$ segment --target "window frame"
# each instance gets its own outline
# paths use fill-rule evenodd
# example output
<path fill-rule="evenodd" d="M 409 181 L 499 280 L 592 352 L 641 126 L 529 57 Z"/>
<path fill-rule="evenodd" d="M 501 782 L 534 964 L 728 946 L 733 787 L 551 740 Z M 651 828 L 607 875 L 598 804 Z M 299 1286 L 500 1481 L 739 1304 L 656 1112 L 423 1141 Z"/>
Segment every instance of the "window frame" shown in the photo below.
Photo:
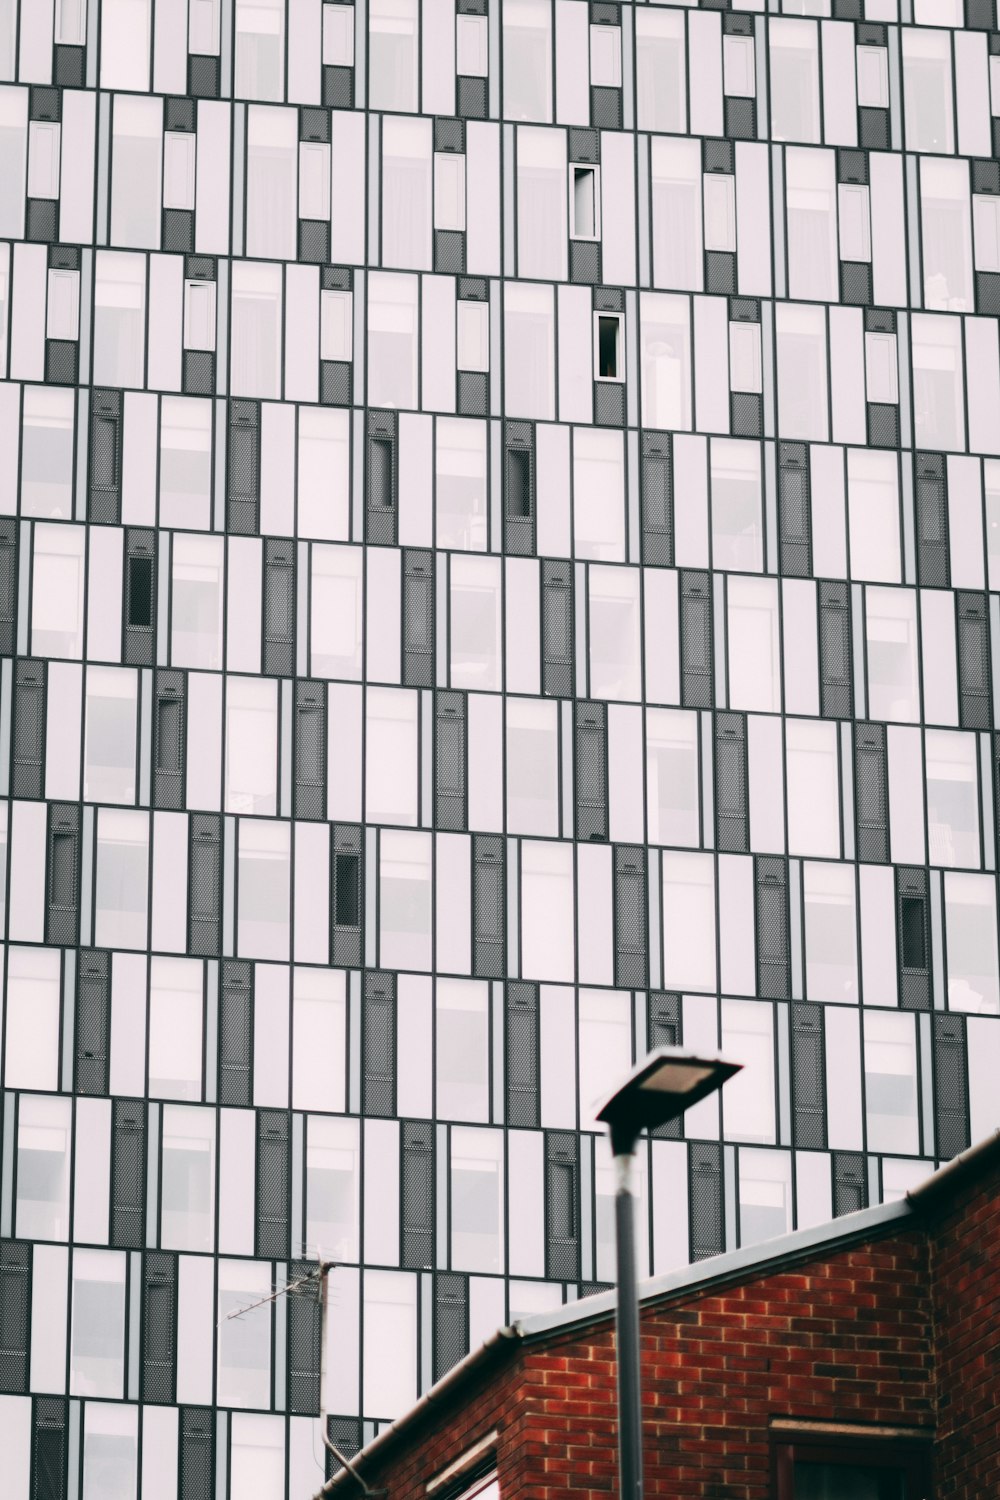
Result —
<path fill-rule="evenodd" d="M 829 1430 L 771 1431 L 772 1500 L 795 1500 L 794 1467 L 797 1458 L 808 1457 L 816 1461 L 842 1465 L 862 1463 L 878 1467 L 902 1469 L 906 1483 L 905 1500 L 921 1500 L 932 1493 L 931 1433 L 924 1437 L 914 1432 L 912 1436 L 893 1431 L 888 1433 L 842 1430 L 831 1424 Z"/>

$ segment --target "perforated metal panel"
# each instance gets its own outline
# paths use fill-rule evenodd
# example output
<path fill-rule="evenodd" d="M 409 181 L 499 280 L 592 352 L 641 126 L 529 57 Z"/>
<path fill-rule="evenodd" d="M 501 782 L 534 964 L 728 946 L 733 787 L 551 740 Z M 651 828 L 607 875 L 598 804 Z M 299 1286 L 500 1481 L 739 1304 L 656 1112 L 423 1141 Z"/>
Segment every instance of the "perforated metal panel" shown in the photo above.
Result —
<path fill-rule="evenodd" d="M 159 809 L 178 810 L 184 806 L 184 794 L 187 724 L 186 702 L 187 688 L 185 673 L 162 669 L 156 673 L 154 689 L 153 759 L 152 793 L 154 806 Z"/>
<path fill-rule="evenodd" d="M 811 496 L 808 445 L 796 443 L 780 443 L 778 449 L 778 505 L 780 566 L 783 574 L 806 577 L 812 573 L 811 522 Z"/>
<path fill-rule="evenodd" d="M 674 559 L 674 517 L 671 439 L 668 433 L 646 432 L 641 437 L 642 451 L 640 497 L 642 511 L 642 552 L 644 565 L 649 566 L 671 567 Z"/>
<path fill-rule="evenodd" d="M 75 1059 L 74 1089 L 79 1095 L 104 1096 L 108 1093 L 109 1075 L 111 998 L 110 983 L 110 955 L 105 951 L 85 950 L 80 954 L 77 984 L 75 1029 L 74 1033 Z"/>
<path fill-rule="evenodd" d="M 960 723 L 962 728 L 985 730 L 992 726 L 991 662 L 988 602 L 985 594 L 958 591 L 955 598 L 956 618 Z"/>
<path fill-rule="evenodd" d="M 351 1460 L 359 1450 L 361 1445 L 361 1424 L 359 1418 L 344 1416 L 329 1416 L 327 1420 L 327 1431 L 330 1440 L 344 1456 Z M 328 1449 L 325 1456 L 326 1478 L 341 1470 L 342 1466 Z"/>
<path fill-rule="evenodd" d="M 579 1138 L 573 1133 L 548 1131 L 546 1135 L 546 1185 L 545 1208 L 546 1240 L 546 1277 L 551 1280 L 578 1281 L 580 1273 L 580 1181 Z"/>
<path fill-rule="evenodd" d="M 761 998 L 787 998 L 790 993 L 790 970 L 788 912 L 787 869 L 783 859 L 758 856 L 755 860 L 755 890 L 757 962 L 757 991 Z"/>
<path fill-rule="evenodd" d="M 435 696 L 435 824 L 440 829 L 461 830 L 467 827 L 467 707 L 464 693 L 440 691 Z"/>
<path fill-rule="evenodd" d="M 266 674 L 290 676 L 294 673 L 295 659 L 296 573 L 294 544 L 290 541 L 267 538 L 264 545 L 263 609 L 263 669 Z"/>
<path fill-rule="evenodd" d="M 363 834 L 360 825 L 335 824 L 332 831 L 332 963 L 346 967 L 359 967 L 361 960 L 364 886 L 364 863 Z"/>
<path fill-rule="evenodd" d="M 575 730 L 576 838 L 582 841 L 606 841 L 608 837 L 608 778 L 607 705 L 591 702 L 579 702 L 574 705 Z"/>
<path fill-rule="evenodd" d="M 683 706 L 690 708 L 710 708 L 713 703 L 712 608 L 710 579 L 708 573 L 682 572 L 680 576 L 680 598 L 681 697 Z"/>
<path fill-rule="evenodd" d="M 221 950 L 222 869 L 221 816 L 212 814 L 191 815 L 190 826 L 188 887 L 188 945 L 191 955 L 218 956 Z"/>
<path fill-rule="evenodd" d="M 850 599 L 847 583 L 821 582 L 818 587 L 820 695 L 821 712 L 827 718 L 852 718 L 854 708 L 853 695 Z"/>
<path fill-rule="evenodd" d="M 325 683 L 300 680 L 294 685 L 294 779 L 293 784 L 294 814 L 296 819 L 325 820 L 327 806 L 326 786 L 327 772 L 327 692 Z"/>
<path fill-rule="evenodd" d="M 834 1152 L 832 1158 L 833 1194 L 833 1211 L 835 1217 L 854 1212 L 866 1206 L 868 1201 L 864 1162 L 864 1157 L 859 1153 Z"/>
<path fill-rule="evenodd" d="M 931 932 L 927 878 L 927 873 L 923 868 L 897 867 L 896 874 L 897 958 L 899 973 L 899 1005 L 908 1010 L 927 1010 L 931 1008 Z"/>
<path fill-rule="evenodd" d="M 434 1126 L 429 1122 L 406 1122 L 402 1128 L 402 1266 L 411 1269 L 431 1268 L 434 1263 L 435 1154 L 434 1149 Z"/>
<path fill-rule="evenodd" d="M 182 1407 L 180 1414 L 179 1500 L 215 1500 L 215 1414 L 208 1408 Z"/>
<path fill-rule="evenodd" d="M 128 528 L 125 535 L 126 573 L 123 661 L 132 666 L 152 666 L 154 661 L 155 641 L 157 556 L 156 533 L 147 529 Z"/>
<path fill-rule="evenodd" d="M 141 1249 L 144 1243 L 146 1135 L 146 1104 L 140 1100 L 115 1099 L 113 1105 L 112 1174 L 112 1221 L 111 1244 L 120 1249 Z"/>
<path fill-rule="evenodd" d="M 469 1301 L 468 1278 L 457 1273 L 440 1272 L 435 1276 L 434 1293 L 434 1357 L 433 1362 L 434 1380 L 438 1379 L 462 1359 L 469 1350 Z"/>
<path fill-rule="evenodd" d="M 797 1147 L 825 1149 L 827 1143 L 825 1072 L 824 1010 L 821 1006 L 793 1005 L 791 1009 L 792 1031 L 792 1089 L 795 1143 Z"/>
<path fill-rule="evenodd" d="M 885 725 L 857 724 L 855 731 L 855 796 L 857 827 L 857 849 L 859 861 L 885 863 L 889 859 L 888 793 Z"/>
<path fill-rule="evenodd" d="M 35 1396 L 33 1406 L 31 1500 L 67 1500 L 67 1404 L 61 1397 Z"/>
<path fill-rule="evenodd" d="M 939 1159 L 950 1159 L 968 1148 L 970 1143 L 968 1047 L 965 1016 L 937 1013 L 933 1016 L 934 1082 L 936 1152 Z"/>
<path fill-rule="evenodd" d="M 434 679 L 434 571 L 433 554 L 428 551 L 406 549 L 403 555 L 403 683 L 409 687 L 431 687 Z"/>
<path fill-rule="evenodd" d="M 399 496 L 398 491 L 398 421 L 396 412 L 369 411 L 367 417 L 367 472 L 366 541 L 379 545 L 395 545 L 397 540 Z"/>
<path fill-rule="evenodd" d="M 917 549 L 919 579 L 922 586 L 946 587 L 950 585 L 948 514 L 945 461 L 942 455 L 917 453 L 914 460 L 915 478 Z"/>
<path fill-rule="evenodd" d="M 20 798 L 41 798 L 44 793 L 44 764 L 47 694 L 47 662 L 22 660 L 15 664 L 12 785 L 13 796 Z"/>
<path fill-rule="evenodd" d="M 549 696 L 572 697 L 575 689 L 574 650 L 574 596 L 572 566 L 570 562 L 543 560 L 541 571 L 542 598 L 541 603 L 542 691 Z"/>
<path fill-rule="evenodd" d="M 615 947 L 615 985 L 621 988 L 645 988 L 648 981 L 648 922 L 645 849 L 641 846 L 617 845 L 614 850 L 614 925 Z"/>
<path fill-rule="evenodd" d="M 647 1050 L 651 1051 L 660 1046 L 680 1046 L 683 1040 L 681 996 L 674 992 L 650 991 L 647 998 Z M 683 1133 L 683 1115 L 666 1122 L 651 1132 L 656 1138 L 679 1139 Z"/>
<path fill-rule="evenodd" d="M 510 1127 L 531 1128 L 539 1124 L 539 1000 L 537 984 L 510 981 L 506 988 L 506 1104 L 507 1122 Z"/>
<path fill-rule="evenodd" d="M 218 1098 L 221 1106 L 249 1106 L 252 1102 L 253 979 L 254 965 L 244 961 L 228 960 L 222 966 L 219 1006 Z"/>
<path fill-rule="evenodd" d="M 17 523 L 13 517 L 0 518 L 0 656 L 10 655 L 14 652 L 17 603 L 18 552 Z"/>
<path fill-rule="evenodd" d="M 689 1219 L 691 1260 L 697 1261 L 722 1252 L 725 1247 L 725 1226 L 722 1184 L 722 1147 L 715 1143 L 692 1143 L 689 1148 Z"/>
<path fill-rule="evenodd" d="M 94 389 L 91 393 L 91 406 L 89 452 L 89 517 L 92 522 L 107 524 L 119 524 L 121 515 L 122 410 L 122 392 Z"/>
<path fill-rule="evenodd" d="M 318 1415 L 320 1403 L 321 1322 L 320 1282 L 316 1262 L 295 1261 L 290 1265 L 289 1282 L 303 1281 L 302 1285 L 288 1294 L 288 1409 L 294 1413 Z"/>
<path fill-rule="evenodd" d="M 748 774 L 746 739 L 746 719 L 744 714 L 718 711 L 715 717 L 715 796 L 717 847 L 721 851 L 746 853 L 749 849 Z"/>
<path fill-rule="evenodd" d="M 146 1252 L 144 1269 L 142 1327 L 142 1402 L 147 1403 L 173 1403 L 176 1398 L 177 1257 L 166 1252 Z"/>
<path fill-rule="evenodd" d="M 533 555 L 535 551 L 536 483 L 535 467 L 534 430 L 532 424 L 525 422 L 506 422 L 505 429 L 504 469 L 504 551 L 520 555 Z"/>
<path fill-rule="evenodd" d="M 760 438 L 763 434 L 763 404 L 761 395 L 754 392 L 732 392 L 730 396 L 730 417 L 731 431 L 734 437 Z"/>
<path fill-rule="evenodd" d="M 255 1253 L 259 1258 L 270 1259 L 287 1257 L 289 1249 L 290 1205 L 290 1158 L 289 1115 L 284 1111 L 260 1110 L 257 1115 L 257 1197 Z"/>
<path fill-rule="evenodd" d="M 30 1245 L 9 1240 L 0 1243 L 0 1391 L 10 1394 L 25 1394 L 28 1389 L 29 1314 L 31 1302 L 32 1249 Z"/>
<path fill-rule="evenodd" d="M 887 448 L 899 448 L 899 408 L 895 405 L 868 403 L 867 414 L 868 445 L 872 447 Z"/>
<path fill-rule="evenodd" d="M 592 126 L 601 129 L 620 130 L 622 126 L 622 92 L 619 88 L 605 87 L 590 87 L 591 103 L 590 113 Z"/>
<path fill-rule="evenodd" d="M 76 804 L 49 804 L 48 815 L 48 863 L 45 941 L 51 944 L 75 946 L 79 943 L 80 911 L 80 808 Z"/>
<path fill-rule="evenodd" d="M 363 1031 L 363 1113 L 374 1116 L 391 1117 L 396 1113 L 396 976 L 388 973 L 367 973 L 364 978 Z"/>
<path fill-rule="evenodd" d="M 259 402 L 231 399 L 229 410 L 229 449 L 227 527 L 230 532 L 241 535 L 255 535 L 259 533 L 260 487 L 260 421 Z"/>
<path fill-rule="evenodd" d="M 473 896 L 474 974 L 480 978 L 501 978 L 504 972 L 506 926 L 505 917 L 505 876 L 504 841 L 500 836 L 476 835 L 473 839 Z"/>

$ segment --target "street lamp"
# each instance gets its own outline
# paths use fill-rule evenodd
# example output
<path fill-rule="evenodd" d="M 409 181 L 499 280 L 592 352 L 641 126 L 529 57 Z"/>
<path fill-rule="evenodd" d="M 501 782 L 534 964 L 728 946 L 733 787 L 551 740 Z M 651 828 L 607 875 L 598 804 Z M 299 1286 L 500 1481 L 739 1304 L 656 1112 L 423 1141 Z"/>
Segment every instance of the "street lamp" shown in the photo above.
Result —
<path fill-rule="evenodd" d="M 617 1343 L 620 1476 L 620 1500 L 641 1500 L 643 1482 L 638 1300 L 636 1277 L 634 1203 L 634 1152 L 640 1134 L 673 1119 L 723 1085 L 743 1066 L 714 1055 L 700 1056 L 676 1047 L 660 1047 L 641 1060 L 595 1114 L 597 1119 L 608 1125 L 616 1179 L 615 1208 L 617 1279 L 616 1339 Z"/>

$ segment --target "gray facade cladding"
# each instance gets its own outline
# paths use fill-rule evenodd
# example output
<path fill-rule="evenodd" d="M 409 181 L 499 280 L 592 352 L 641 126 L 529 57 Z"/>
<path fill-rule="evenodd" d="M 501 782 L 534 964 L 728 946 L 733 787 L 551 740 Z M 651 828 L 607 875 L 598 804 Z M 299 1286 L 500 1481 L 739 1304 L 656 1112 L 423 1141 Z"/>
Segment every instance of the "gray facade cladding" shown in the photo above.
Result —
<path fill-rule="evenodd" d="M 651 1045 L 680 1042 L 743 1060 L 741 1078 L 641 1145 L 640 1273 L 657 1274 L 897 1196 L 996 1125 L 1000 1046 L 996 873 L 1000 763 L 1000 31 L 994 0 L 704 0 L 698 5 L 571 0 L 0 0 L 0 808 L 4 1001 L 0 1057 L 0 1449 L 9 1500 L 304 1500 L 320 1485 L 318 1304 L 310 1291 L 269 1296 L 331 1259 L 327 1404 L 334 1441 L 357 1449 L 500 1323 L 557 1307 L 613 1280 L 612 1170 L 591 1105 Z"/>

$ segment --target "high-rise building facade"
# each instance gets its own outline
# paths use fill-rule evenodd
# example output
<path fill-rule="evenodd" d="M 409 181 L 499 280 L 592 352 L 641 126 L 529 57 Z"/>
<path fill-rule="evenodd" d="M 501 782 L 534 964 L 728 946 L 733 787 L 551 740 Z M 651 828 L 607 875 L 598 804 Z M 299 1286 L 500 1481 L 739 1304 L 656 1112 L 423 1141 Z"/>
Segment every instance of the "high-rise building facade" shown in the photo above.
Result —
<path fill-rule="evenodd" d="M 996 1123 L 1000 1057 L 996 878 L 1000 749 L 1000 33 L 994 0 L 747 0 L 743 7 L 561 0 L 0 0 L 0 811 L 5 879 L 0 1134 L 0 1486 L 10 1500 L 306 1500 L 322 1482 L 315 1297 L 281 1290 L 324 1256 L 331 1272 L 327 1399 L 335 1441 L 356 1448 L 497 1325 L 612 1280 L 610 1160 L 590 1106 L 652 1044 L 720 1048 L 746 1064 L 741 1079 L 642 1146 L 641 1270 L 657 1272 L 898 1194 Z"/>

